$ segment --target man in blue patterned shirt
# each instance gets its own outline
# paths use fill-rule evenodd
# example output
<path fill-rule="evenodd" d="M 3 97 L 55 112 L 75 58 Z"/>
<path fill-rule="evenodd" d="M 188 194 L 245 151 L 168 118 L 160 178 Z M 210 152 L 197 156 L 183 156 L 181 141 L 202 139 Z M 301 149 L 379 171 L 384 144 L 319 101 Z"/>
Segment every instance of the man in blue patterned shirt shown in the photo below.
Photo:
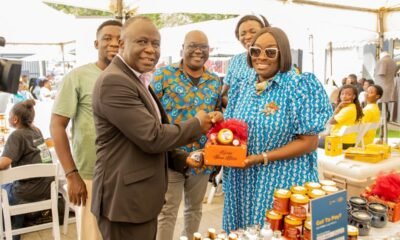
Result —
<path fill-rule="evenodd" d="M 217 75 L 206 69 L 204 65 L 208 59 L 209 55 L 208 37 L 202 31 L 190 31 L 185 37 L 183 48 L 183 59 L 178 63 L 159 68 L 154 74 L 152 83 L 154 90 L 164 107 L 168 115 L 171 124 L 178 123 L 194 117 L 199 110 L 203 110 L 209 112 L 220 110 L 220 99 L 221 84 Z M 202 203 L 207 187 L 209 175 L 214 169 L 210 167 L 204 167 L 200 169 L 188 169 L 183 173 L 169 170 L 168 175 L 169 181 L 166 196 L 166 202 L 158 218 L 158 222 L 157 240 L 172 240 L 178 211 L 182 196 L 183 192 L 185 205 L 184 214 L 184 228 L 182 235 L 190 237 L 194 232 L 198 231 L 202 213 Z M 203 148 L 207 139 L 204 135 L 200 140 L 181 148 L 189 153 Z"/>

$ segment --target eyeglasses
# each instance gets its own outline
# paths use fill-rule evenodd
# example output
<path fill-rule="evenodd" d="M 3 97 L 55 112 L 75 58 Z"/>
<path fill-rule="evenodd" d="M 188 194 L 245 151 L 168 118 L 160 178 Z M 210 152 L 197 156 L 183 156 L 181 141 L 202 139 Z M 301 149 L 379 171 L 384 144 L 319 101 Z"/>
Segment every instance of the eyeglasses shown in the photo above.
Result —
<path fill-rule="evenodd" d="M 209 50 L 209 46 L 204 44 L 191 44 L 187 45 L 188 50 L 190 51 L 194 51 L 198 49 L 200 49 L 202 51 L 207 51 Z"/>
<path fill-rule="evenodd" d="M 264 51 L 265 54 L 267 58 L 274 59 L 275 59 L 279 56 L 278 55 L 279 50 L 276 48 L 266 48 L 263 50 L 260 48 L 255 46 L 251 46 L 249 49 L 250 56 L 253 57 L 260 57 L 262 51 Z"/>

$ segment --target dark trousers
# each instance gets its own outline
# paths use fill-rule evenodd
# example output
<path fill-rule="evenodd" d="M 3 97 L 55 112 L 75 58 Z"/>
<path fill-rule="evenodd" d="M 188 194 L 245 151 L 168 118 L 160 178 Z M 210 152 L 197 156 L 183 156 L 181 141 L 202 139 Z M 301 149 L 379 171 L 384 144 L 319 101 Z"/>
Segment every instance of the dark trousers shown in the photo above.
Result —
<path fill-rule="evenodd" d="M 101 216 L 97 220 L 100 231 L 104 240 L 120 240 L 124 239 L 137 240 L 156 240 L 157 224 L 157 217 L 147 222 L 143 223 L 136 223 L 116 222 L 110 221 L 107 217 Z"/>

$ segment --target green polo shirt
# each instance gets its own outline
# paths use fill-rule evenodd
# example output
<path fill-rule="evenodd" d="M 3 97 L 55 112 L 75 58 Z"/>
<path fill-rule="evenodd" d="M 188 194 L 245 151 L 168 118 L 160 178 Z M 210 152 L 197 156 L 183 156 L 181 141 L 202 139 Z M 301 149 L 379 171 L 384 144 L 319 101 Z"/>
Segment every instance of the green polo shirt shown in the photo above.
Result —
<path fill-rule="evenodd" d="M 77 68 L 73 70 L 64 77 L 63 82 L 54 103 L 52 112 L 59 115 L 70 118 L 72 121 L 72 126 L 71 130 L 72 136 L 72 149 L 73 157 L 82 178 L 90 180 L 93 178 L 93 175 L 96 158 L 95 139 L 96 136 L 93 117 L 92 104 L 92 93 L 94 85 L 102 71 L 95 63 L 90 63 Z"/>

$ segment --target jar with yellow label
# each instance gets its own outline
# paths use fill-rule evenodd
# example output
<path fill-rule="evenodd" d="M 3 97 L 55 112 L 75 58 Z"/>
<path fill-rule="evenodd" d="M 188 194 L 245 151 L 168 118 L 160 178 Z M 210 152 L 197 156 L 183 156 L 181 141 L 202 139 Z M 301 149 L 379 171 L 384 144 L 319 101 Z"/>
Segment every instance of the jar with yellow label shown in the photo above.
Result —
<path fill-rule="evenodd" d="M 308 195 L 310 199 L 314 199 L 325 196 L 326 194 L 326 192 L 320 189 L 315 189 L 311 190 L 308 194 Z"/>
<path fill-rule="evenodd" d="M 312 240 L 311 229 L 311 221 L 305 221 L 303 231 L 303 240 Z"/>
<path fill-rule="evenodd" d="M 289 190 L 285 189 L 277 189 L 274 191 L 273 208 L 273 209 L 283 215 L 288 215 L 290 210 L 289 207 L 291 192 Z"/>
<path fill-rule="evenodd" d="M 307 196 L 300 194 L 292 194 L 290 200 L 290 215 L 299 219 L 304 220 L 306 219 L 309 207 L 309 199 Z"/>
<path fill-rule="evenodd" d="M 299 240 L 301 239 L 302 231 L 302 220 L 295 217 L 291 215 L 287 215 L 284 220 L 284 237 L 290 240 Z"/>
<path fill-rule="evenodd" d="M 335 186 L 322 186 L 322 188 L 321 189 L 325 191 L 327 195 L 335 193 L 339 191 L 339 190 L 340 189 Z"/>
<path fill-rule="evenodd" d="M 305 187 L 301 186 L 292 186 L 291 189 L 292 194 L 299 194 L 306 195 L 307 191 L 307 189 Z"/>
<path fill-rule="evenodd" d="M 335 182 L 331 180 L 320 180 L 321 187 L 322 186 L 336 186 L 336 182 Z"/>
<path fill-rule="evenodd" d="M 357 227 L 350 225 L 347 226 L 348 240 L 357 240 L 358 238 L 359 232 Z"/>
<path fill-rule="evenodd" d="M 276 231 L 277 230 L 282 231 L 283 227 L 283 222 L 282 220 L 283 216 L 279 212 L 272 210 L 268 210 L 266 216 L 267 220 L 270 224 L 272 231 Z"/>
<path fill-rule="evenodd" d="M 306 187 L 308 191 L 310 191 L 314 189 L 319 189 L 321 188 L 321 184 L 317 182 L 306 182 L 304 186 Z"/>

